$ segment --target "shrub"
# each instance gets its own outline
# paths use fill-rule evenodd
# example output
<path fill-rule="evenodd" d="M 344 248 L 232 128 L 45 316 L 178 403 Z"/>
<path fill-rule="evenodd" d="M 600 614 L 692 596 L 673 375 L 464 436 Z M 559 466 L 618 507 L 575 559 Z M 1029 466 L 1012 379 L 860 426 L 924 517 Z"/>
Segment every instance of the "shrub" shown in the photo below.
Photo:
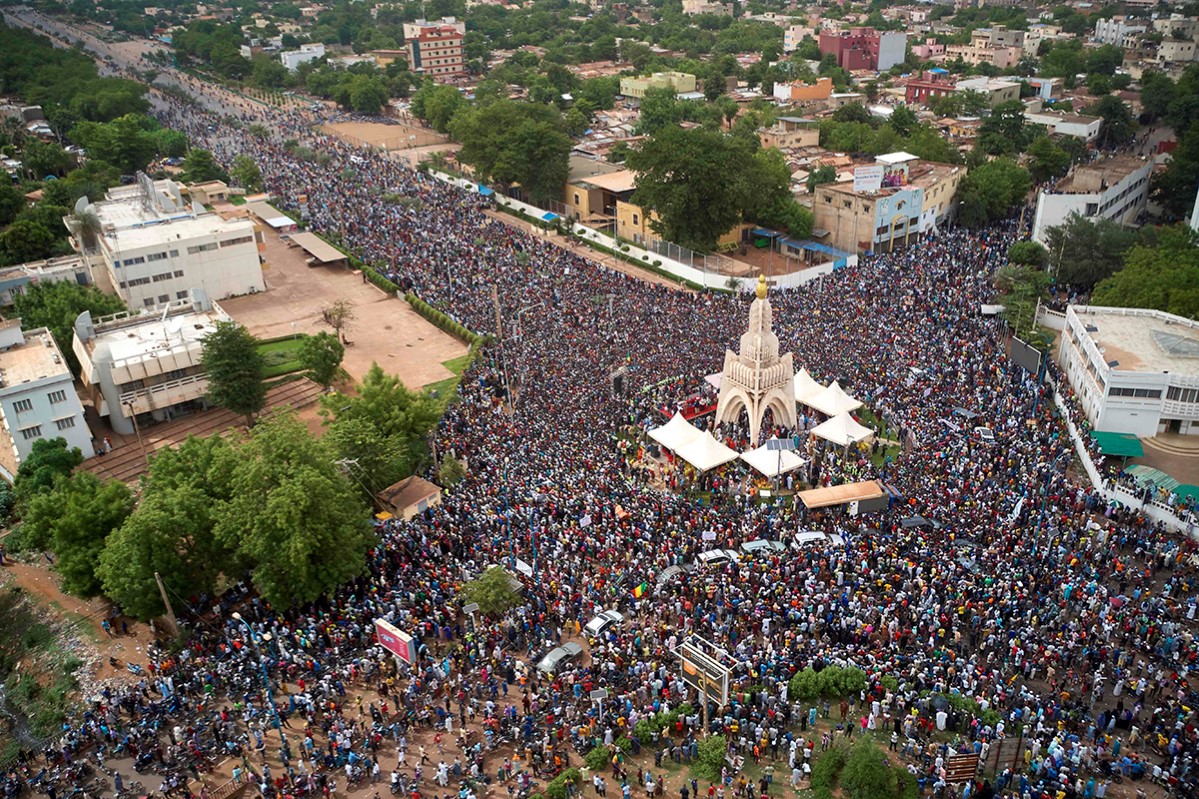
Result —
<path fill-rule="evenodd" d="M 584 758 L 584 763 L 591 771 L 601 771 L 606 768 L 610 761 L 610 753 L 606 746 L 600 745 L 596 745 Z"/>
<path fill-rule="evenodd" d="M 633 732 L 643 745 L 647 745 L 652 743 L 655 729 L 652 718 L 642 718 L 635 723 Z"/>
<path fill-rule="evenodd" d="M 877 747 L 871 738 L 865 737 L 858 740 L 851 749 L 842 772 L 840 782 L 845 794 L 852 799 L 874 799 L 878 797 L 897 795 L 895 770 L 889 765 L 885 753 Z"/>
<path fill-rule="evenodd" d="M 843 742 L 833 746 L 821 755 L 816 761 L 813 766 L 811 781 L 811 788 L 816 799 L 831 799 L 833 789 L 842 770 L 847 760 L 848 748 Z"/>
<path fill-rule="evenodd" d="M 657 267 L 661 267 L 663 261 L 659 260 L 654 260 L 653 262 L 653 266 Z"/>
<path fill-rule="evenodd" d="M 698 756 L 691 770 L 709 782 L 719 781 L 727 752 L 727 742 L 724 735 L 713 735 L 700 741 L 698 745 Z"/>
<path fill-rule="evenodd" d="M 626 754 L 630 753 L 633 748 L 633 741 L 629 738 L 625 736 L 622 736 L 616 739 L 615 744 L 618 749 Z"/>
<path fill-rule="evenodd" d="M 546 785 L 545 794 L 552 799 L 566 799 L 568 783 L 578 784 L 581 778 L 581 772 L 575 768 L 571 768 L 565 770 Z"/>

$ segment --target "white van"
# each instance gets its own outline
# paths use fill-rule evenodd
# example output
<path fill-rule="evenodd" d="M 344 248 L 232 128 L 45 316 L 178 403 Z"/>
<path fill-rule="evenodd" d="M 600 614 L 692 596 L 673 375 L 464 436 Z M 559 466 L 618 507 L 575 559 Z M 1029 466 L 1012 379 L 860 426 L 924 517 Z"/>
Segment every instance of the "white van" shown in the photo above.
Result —
<path fill-rule="evenodd" d="M 843 537 L 835 533 L 831 534 L 820 531 L 801 531 L 796 534 L 791 545 L 792 549 L 799 551 L 812 547 L 844 547 L 845 543 Z"/>
<path fill-rule="evenodd" d="M 697 555 L 697 561 L 701 566 L 709 568 L 716 568 L 721 567 L 729 563 L 735 563 L 739 561 L 740 557 L 736 551 L 729 549 L 713 549 L 702 552 Z"/>

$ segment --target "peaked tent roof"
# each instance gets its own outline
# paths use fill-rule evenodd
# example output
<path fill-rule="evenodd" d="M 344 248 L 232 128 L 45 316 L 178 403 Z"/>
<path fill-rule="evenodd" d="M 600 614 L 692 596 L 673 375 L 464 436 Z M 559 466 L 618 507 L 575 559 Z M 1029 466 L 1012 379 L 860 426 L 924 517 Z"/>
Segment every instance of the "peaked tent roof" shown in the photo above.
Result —
<path fill-rule="evenodd" d="M 840 446 L 845 446 L 868 438 L 874 435 L 873 431 L 852 419 L 848 413 L 842 413 L 827 420 L 811 430 L 811 434 L 825 439 Z"/>
<path fill-rule="evenodd" d="M 801 370 L 795 374 L 793 381 L 796 401 L 805 404 L 807 399 L 817 395 L 824 391 L 825 387 L 820 384 L 812 378 L 809 372 L 805 368 L 801 368 Z"/>
<path fill-rule="evenodd" d="M 834 381 L 820 393 L 810 397 L 803 403 L 831 417 L 846 413 L 861 407 L 863 403 L 848 395 L 839 385 L 838 381 Z"/>
<path fill-rule="evenodd" d="M 681 413 L 676 411 L 675 415 L 665 424 L 649 431 L 649 436 L 666 448 L 676 452 L 683 447 L 692 442 L 701 435 L 700 431 L 688 422 Z"/>
<path fill-rule="evenodd" d="M 795 470 L 807 463 L 806 459 L 789 450 L 770 451 L 766 444 L 755 449 L 741 454 L 739 458 L 766 477 L 772 477 Z"/>
<path fill-rule="evenodd" d="M 705 431 L 694 440 L 676 451 L 677 456 L 685 460 L 701 472 L 706 471 L 734 460 L 738 458 L 738 453 L 734 450 L 717 441 L 709 431 Z"/>

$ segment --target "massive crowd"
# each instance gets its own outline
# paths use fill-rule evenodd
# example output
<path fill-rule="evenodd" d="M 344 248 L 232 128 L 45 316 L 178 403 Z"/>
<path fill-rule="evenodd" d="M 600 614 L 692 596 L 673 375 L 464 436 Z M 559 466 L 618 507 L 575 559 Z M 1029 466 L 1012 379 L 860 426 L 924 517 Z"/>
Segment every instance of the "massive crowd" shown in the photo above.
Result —
<path fill-rule="evenodd" d="M 221 753 L 239 753 L 264 795 L 328 794 L 346 779 L 388 783 L 414 795 L 473 797 L 485 777 L 523 790 L 653 715 L 692 699 L 671 653 L 687 635 L 698 634 L 732 655 L 735 698 L 709 720 L 738 753 L 776 763 L 790 791 L 831 736 L 870 733 L 894 746 L 930 793 L 1060 799 L 1103 797 L 1110 780 L 1143 778 L 1185 793 L 1194 781 L 1194 545 L 1105 498 L 1067 471 L 1070 443 L 1046 388 L 1004 358 L 998 322 L 977 312 L 1017 231 L 1012 223 L 980 231 L 944 230 L 903 252 L 873 256 L 816 284 L 771 295 L 781 345 L 821 382 L 836 379 L 894 427 L 906 448 L 885 475 L 902 497 L 889 510 L 853 517 L 840 511 L 803 513 L 750 501 L 734 479 L 714 502 L 649 485 L 624 455 L 660 422 L 663 380 L 688 397 L 744 329 L 748 298 L 659 287 L 594 264 L 486 215 L 479 197 L 313 129 L 308 111 L 271 111 L 266 139 L 240 134 L 170 97 L 158 97 L 158 115 L 225 160 L 246 151 L 262 166 L 269 192 L 290 207 L 304 194 L 313 224 L 480 333 L 494 330 L 494 286 L 510 333 L 473 367 L 437 432 L 437 448 L 467 460 L 471 475 L 439 507 L 409 522 L 386 524 L 366 575 L 316 605 L 278 611 L 237 593 L 196 602 L 195 638 L 181 655 L 156 652 L 141 684 L 105 692 L 54 748 L 66 754 L 93 743 L 108 755 L 199 766 Z M 499 619 L 464 617 L 457 594 L 463 581 L 515 554 L 535 568 L 521 605 Z M 708 570 L 678 570 L 706 548 L 791 535 L 799 529 L 837 531 L 846 545 L 762 556 Z M 866 689 L 831 704 L 788 695 L 787 681 L 795 670 L 826 664 L 858 667 L 868 674 Z M 528 665 L 610 607 L 627 616 L 557 675 L 544 676 Z M 992 755 L 1009 738 L 1023 739 L 1026 753 L 1004 764 L 993 782 L 947 786 L 944 768 L 952 751 Z M 624 767 L 618 758 L 588 793 L 608 778 L 630 791 L 752 792 L 731 770 L 718 788 Z M 381 617 L 422 638 L 420 663 L 397 670 L 374 642 L 372 622 Z M 694 710 L 652 743 L 657 759 L 691 757 L 703 720 Z M 233 611 L 272 641 L 261 646 L 284 724 L 279 746 L 246 630 Z M 822 483 L 879 475 L 866 453 L 820 458 Z M 501 369 L 519 400 L 509 413 L 498 402 Z M 995 432 L 993 444 L 972 435 L 958 408 Z M 284 140 L 297 139 L 328 160 L 300 159 Z M 283 755 L 283 773 L 264 768 L 254 751 Z M 625 367 L 625 396 L 615 396 L 608 375 Z M 588 699 L 595 687 L 608 688 L 607 700 Z"/>

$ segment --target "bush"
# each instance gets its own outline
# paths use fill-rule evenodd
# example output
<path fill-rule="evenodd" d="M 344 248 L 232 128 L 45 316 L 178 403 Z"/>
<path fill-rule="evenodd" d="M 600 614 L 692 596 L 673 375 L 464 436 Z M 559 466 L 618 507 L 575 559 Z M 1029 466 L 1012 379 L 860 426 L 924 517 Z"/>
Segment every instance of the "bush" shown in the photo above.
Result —
<path fill-rule="evenodd" d="M 630 753 L 633 748 L 633 741 L 629 738 L 625 736 L 618 737 L 615 742 L 617 749 L 626 754 Z"/>
<path fill-rule="evenodd" d="M 565 770 L 546 785 L 545 794 L 552 799 L 566 799 L 568 783 L 572 783 L 577 786 L 581 778 L 581 772 L 575 768 L 571 768 Z"/>
<path fill-rule="evenodd" d="M 652 743 L 655 730 L 652 718 L 642 718 L 635 723 L 633 731 L 634 735 L 645 745 Z"/>
<path fill-rule="evenodd" d="M 596 772 L 604 770 L 610 762 L 611 757 L 609 751 L 606 746 L 600 745 L 596 745 L 584 758 L 584 763 L 590 770 Z"/>
<path fill-rule="evenodd" d="M 654 260 L 653 262 L 653 266 L 657 267 L 661 267 L 662 265 L 662 261 L 660 260 Z"/>
<path fill-rule="evenodd" d="M 848 748 L 843 742 L 833 746 L 821 755 L 815 762 L 813 766 L 811 781 L 811 788 L 816 799 L 830 799 L 838 778 L 847 761 Z"/>
<path fill-rule="evenodd" d="M 712 735 L 698 742 L 698 756 L 692 768 L 693 772 L 709 782 L 717 782 L 720 778 L 728 747 L 725 735 Z"/>
<path fill-rule="evenodd" d="M 875 799 L 880 796 L 897 796 L 895 770 L 889 765 L 885 753 L 877 747 L 871 738 L 865 737 L 858 740 L 850 751 L 840 778 L 840 783 L 845 794 L 852 799 Z"/>
<path fill-rule="evenodd" d="M 446 314 L 410 292 L 404 297 L 417 313 L 442 330 L 470 344 L 474 344 L 480 337 Z"/>

